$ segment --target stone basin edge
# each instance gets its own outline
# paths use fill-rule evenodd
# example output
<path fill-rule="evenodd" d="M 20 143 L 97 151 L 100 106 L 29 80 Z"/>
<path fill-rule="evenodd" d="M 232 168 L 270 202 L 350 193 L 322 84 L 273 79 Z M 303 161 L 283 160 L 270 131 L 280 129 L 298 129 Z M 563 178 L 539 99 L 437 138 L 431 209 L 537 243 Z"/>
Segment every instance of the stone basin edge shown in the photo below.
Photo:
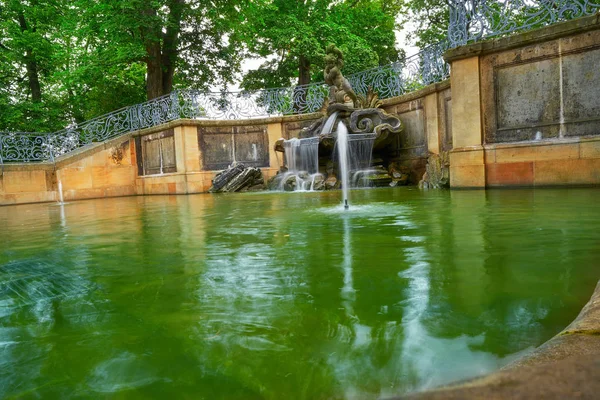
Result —
<path fill-rule="evenodd" d="M 425 391 L 408 394 L 397 399 L 523 399 L 546 398 L 550 399 L 571 398 L 595 398 L 600 392 L 600 281 L 598 281 L 591 298 L 572 322 L 563 330 L 530 353 L 487 375 Z"/>

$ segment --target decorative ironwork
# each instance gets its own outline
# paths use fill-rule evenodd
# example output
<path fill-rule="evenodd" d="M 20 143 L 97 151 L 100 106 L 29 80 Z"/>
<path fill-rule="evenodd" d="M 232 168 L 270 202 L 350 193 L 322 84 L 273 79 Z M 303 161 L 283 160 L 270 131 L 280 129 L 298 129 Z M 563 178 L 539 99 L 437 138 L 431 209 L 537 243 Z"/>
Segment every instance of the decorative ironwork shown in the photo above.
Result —
<path fill-rule="evenodd" d="M 180 118 L 199 119 L 218 119 L 223 120 L 246 119 L 316 112 L 321 109 L 328 96 L 329 88 L 324 82 L 309 85 L 253 91 L 227 92 L 205 92 L 193 90 L 185 90 L 177 91 L 141 104 L 123 108 L 80 124 L 74 124 L 61 131 L 49 134 L 45 133 L 0 133 L 0 159 L 4 162 L 28 162 L 51 161 L 62 155 L 94 142 L 102 142 L 126 133 L 163 124 Z M 404 60 L 386 66 L 375 68 L 347 76 L 357 94 L 366 95 L 370 86 L 383 99 L 401 95 L 449 77 L 449 69 L 443 60 L 442 55 L 447 48 L 445 44 L 438 44 L 427 48 L 415 55 Z"/>
<path fill-rule="evenodd" d="M 448 49 L 447 42 L 441 42 L 424 49 L 418 53 L 401 61 L 348 76 L 348 79 L 356 93 L 366 95 L 370 86 L 378 94 L 380 99 L 384 99 L 402 95 L 421 88 L 432 83 L 441 81 L 449 77 L 449 67 L 443 58 L 444 51 Z"/>
<path fill-rule="evenodd" d="M 558 22 L 588 15 L 592 15 L 600 11 L 600 0 L 450 0 L 450 17 L 448 35 L 448 39 L 451 47 L 456 47 L 487 38 L 510 34 L 514 32 L 538 28 Z"/>

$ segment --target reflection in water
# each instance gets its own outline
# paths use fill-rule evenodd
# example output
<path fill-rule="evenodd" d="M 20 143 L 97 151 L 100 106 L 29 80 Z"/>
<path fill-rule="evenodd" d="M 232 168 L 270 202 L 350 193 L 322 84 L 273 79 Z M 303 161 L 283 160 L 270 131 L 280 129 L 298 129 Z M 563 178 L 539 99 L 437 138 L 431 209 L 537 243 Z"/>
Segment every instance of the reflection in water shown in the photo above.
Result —
<path fill-rule="evenodd" d="M 354 192 L 355 206 L 347 213 L 338 204 L 338 194 L 197 196 L 143 197 L 69 203 L 63 210 L 51 204 L 0 208 L 0 221 L 6 234 L 0 244 L 0 397 L 23 396 L 94 398 L 108 395 L 126 398 L 183 397 L 268 399 L 367 398 L 391 396 L 488 372 L 553 335 L 571 320 L 588 297 L 599 274 L 600 233 L 594 228 L 600 221 L 600 207 L 593 200 L 599 191 L 509 192 L 425 192 L 403 189 Z"/>

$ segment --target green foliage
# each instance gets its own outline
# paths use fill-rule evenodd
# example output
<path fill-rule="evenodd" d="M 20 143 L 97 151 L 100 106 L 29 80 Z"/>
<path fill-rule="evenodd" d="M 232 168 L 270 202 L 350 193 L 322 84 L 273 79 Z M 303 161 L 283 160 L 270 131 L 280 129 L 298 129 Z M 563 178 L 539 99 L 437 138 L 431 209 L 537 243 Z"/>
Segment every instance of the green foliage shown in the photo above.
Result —
<path fill-rule="evenodd" d="M 447 0 L 404 0 L 401 7 L 400 20 L 404 26 L 408 26 L 411 30 L 408 37 L 419 47 L 422 48 L 439 42 L 445 39 L 447 36 L 449 17 L 449 8 Z"/>
<path fill-rule="evenodd" d="M 206 89 L 211 85 L 224 85 L 232 81 L 240 69 L 239 65 L 244 53 L 239 51 L 240 38 L 235 29 L 244 24 L 243 6 L 248 2 L 240 0 L 23 0 L 0 0 L 0 118 L 0 131 L 56 131 L 74 122 L 80 122 L 125 106 L 142 102 L 149 98 L 169 93 L 173 87 Z"/>
<path fill-rule="evenodd" d="M 394 30 L 396 26 L 395 18 L 401 4 L 397 1 L 375 0 L 361 0 L 332 2 L 327 0 L 301 1 L 273 0 L 262 3 L 254 2 L 248 9 L 248 22 L 242 26 L 243 38 L 252 55 L 269 59 L 257 69 L 249 72 L 244 76 L 242 86 L 247 89 L 287 86 L 293 83 L 305 84 L 310 81 L 323 80 L 323 60 L 326 45 L 333 42 L 344 52 L 345 62 L 344 74 L 348 74 L 396 61 L 399 53 L 395 46 Z"/>

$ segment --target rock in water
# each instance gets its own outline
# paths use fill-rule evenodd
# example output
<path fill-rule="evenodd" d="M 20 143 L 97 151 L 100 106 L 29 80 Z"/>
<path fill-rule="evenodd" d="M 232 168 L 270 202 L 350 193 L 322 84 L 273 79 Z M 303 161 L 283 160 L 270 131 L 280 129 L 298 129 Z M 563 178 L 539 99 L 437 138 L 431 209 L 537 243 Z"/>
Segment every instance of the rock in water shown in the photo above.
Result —
<path fill-rule="evenodd" d="M 212 186 L 208 191 L 212 193 L 221 192 L 223 188 L 227 185 L 227 183 L 244 171 L 245 167 L 242 163 L 234 163 L 225 170 L 216 175 L 212 182 Z"/>
<path fill-rule="evenodd" d="M 260 169 L 256 168 L 249 167 L 244 170 L 227 183 L 225 187 L 220 191 L 225 192 L 237 192 L 247 187 L 253 186 L 256 184 L 264 182 L 262 176 Z"/>
<path fill-rule="evenodd" d="M 251 167 L 246 168 L 243 164 L 232 164 L 228 169 L 218 174 L 213 180 L 213 185 L 208 191 L 212 193 L 227 192 L 237 192 L 249 187 L 265 184 L 260 169 Z"/>
<path fill-rule="evenodd" d="M 336 176 L 332 174 L 328 176 L 324 183 L 325 189 L 328 190 L 337 189 L 340 187 L 340 183 L 338 181 Z"/>
<path fill-rule="evenodd" d="M 424 189 L 431 188 L 435 189 L 449 187 L 449 159 L 448 152 L 442 152 L 440 155 L 430 154 L 423 179 L 419 183 L 419 187 Z"/>
<path fill-rule="evenodd" d="M 322 174 L 318 174 L 314 177 L 313 186 L 312 190 L 318 191 L 325 190 L 325 178 Z"/>
<path fill-rule="evenodd" d="M 289 175 L 285 180 L 284 185 L 283 187 L 285 191 L 295 191 L 297 184 L 297 176 L 295 175 Z"/>

